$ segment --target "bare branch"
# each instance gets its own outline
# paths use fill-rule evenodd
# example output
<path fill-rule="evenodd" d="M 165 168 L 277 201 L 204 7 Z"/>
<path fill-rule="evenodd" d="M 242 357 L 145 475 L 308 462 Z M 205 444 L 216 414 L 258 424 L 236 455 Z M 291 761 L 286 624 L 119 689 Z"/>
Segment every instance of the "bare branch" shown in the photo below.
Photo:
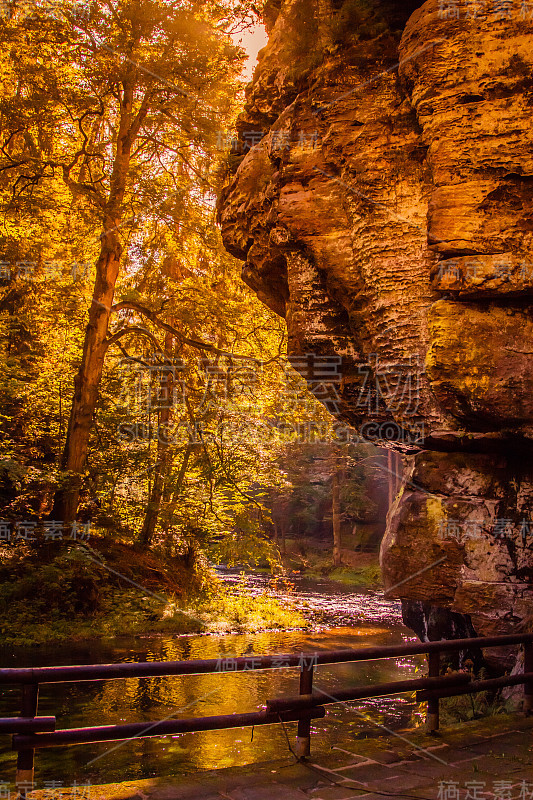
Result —
<path fill-rule="evenodd" d="M 171 333 L 183 343 L 197 349 L 228 357 L 229 359 L 252 360 L 259 361 L 246 355 L 237 354 L 222 350 L 212 344 L 187 337 L 175 328 L 159 319 L 157 313 L 143 306 L 135 301 L 123 301 L 112 306 L 111 313 L 123 310 L 132 310 L 144 316 L 148 319 L 155 325 Z"/>
<path fill-rule="evenodd" d="M 104 343 L 106 350 L 110 346 L 116 343 L 125 336 L 134 334 L 143 336 L 149 340 L 159 352 L 165 352 L 155 336 L 147 329 L 139 326 L 131 326 L 117 332 L 107 339 Z"/>

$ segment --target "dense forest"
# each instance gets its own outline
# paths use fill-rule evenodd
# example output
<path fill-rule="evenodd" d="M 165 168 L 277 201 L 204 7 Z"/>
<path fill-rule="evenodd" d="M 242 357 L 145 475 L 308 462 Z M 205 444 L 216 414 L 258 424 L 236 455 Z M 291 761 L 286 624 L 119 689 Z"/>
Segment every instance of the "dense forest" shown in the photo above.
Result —
<path fill-rule="evenodd" d="M 216 221 L 216 200 L 234 156 L 229 148 L 244 98 L 243 52 L 238 36 L 257 23 L 257 8 L 245 2 L 121 2 L 13 4 L 3 18 L 0 185 L 2 208 L 0 294 L 0 463 L 2 604 L 7 629 L 24 638 L 29 613 L 20 609 L 27 594 L 37 594 L 44 621 L 50 618 L 54 635 L 62 635 L 61 621 L 74 611 L 85 617 L 123 611 L 138 586 L 161 593 L 174 609 L 216 590 L 212 565 L 261 565 L 281 574 L 290 551 L 289 569 L 312 568 L 303 539 L 317 541 L 316 569 L 341 568 L 341 527 L 359 549 L 376 552 L 383 527 L 387 480 L 377 474 L 382 458 L 374 446 L 339 442 L 334 419 L 320 403 L 321 384 L 303 381 L 287 356 L 285 324 L 240 281 L 240 264 L 223 249 Z"/>

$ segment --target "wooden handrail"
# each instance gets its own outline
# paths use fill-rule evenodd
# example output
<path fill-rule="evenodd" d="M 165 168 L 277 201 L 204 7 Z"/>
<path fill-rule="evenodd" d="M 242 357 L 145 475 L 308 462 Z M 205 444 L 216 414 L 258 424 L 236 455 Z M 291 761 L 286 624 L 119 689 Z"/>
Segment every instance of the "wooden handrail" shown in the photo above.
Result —
<path fill-rule="evenodd" d="M 50 732 L 55 730 L 56 722 L 56 718 L 52 716 L 47 717 L 16 717 L 0 718 L 0 734 L 15 734 L 21 732 Z"/>
<path fill-rule="evenodd" d="M 294 697 L 267 700 L 266 705 L 267 711 L 278 713 L 287 711 L 307 708 L 374 697 L 399 694 L 416 690 L 436 690 L 440 688 L 452 690 L 470 683 L 471 679 L 470 673 L 458 672 L 439 677 L 431 677 L 356 687 L 343 690 L 336 690 L 334 694 L 304 694 Z"/>
<path fill-rule="evenodd" d="M 13 737 L 13 749 L 21 750 L 30 748 L 37 749 L 49 747 L 123 740 L 134 738 L 151 738 L 190 732 L 209 731 L 241 727 L 252 727 L 263 725 L 297 721 L 304 717 L 310 720 L 325 717 L 325 710 L 323 706 L 303 711 L 287 711 L 280 714 L 267 713 L 266 711 L 184 719 L 180 720 L 170 719 L 115 725 L 59 730 L 49 733 L 38 733 L 32 736 L 23 734 Z"/>
<path fill-rule="evenodd" d="M 503 676 L 491 679 L 477 680 L 472 680 L 466 686 L 447 687 L 443 685 L 437 688 L 418 691 L 416 696 L 417 702 L 427 701 L 431 699 L 437 699 L 464 694 L 471 694 L 485 691 L 489 691 L 510 686 L 530 683 L 533 682 L 533 672 L 520 674 Z"/>
<path fill-rule="evenodd" d="M 506 635 L 326 651 L 309 653 L 182 661 L 149 662 L 0 669 L 0 684 L 22 684 L 22 716 L 0 720 L 0 733 L 17 732 L 13 739 L 13 749 L 18 750 L 17 783 L 33 784 L 35 749 L 92 742 L 161 736 L 187 732 L 211 730 L 298 721 L 296 754 L 302 758 L 310 754 L 310 720 L 324 716 L 326 704 L 417 690 L 417 699 L 428 701 L 427 726 L 430 731 L 437 730 L 439 722 L 439 698 L 524 683 L 524 709 L 528 714 L 533 708 L 533 633 Z M 266 710 L 251 713 L 224 715 L 177 720 L 169 719 L 159 721 L 61 730 L 55 730 L 55 717 L 37 717 L 39 684 L 62 683 L 104 680 L 250 671 L 286 668 L 300 668 L 300 696 L 266 701 Z M 427 653 L 430 677 L 348 688 L 329 695 L 313 693 L 313 674 L 316 667 L 323 664 L 370 661 L 408 656 Z M 512 645 L 524 645 L 524 674 L 479 681 L 472 680 L 469 673 L 439 674 L 441 653 Z M 26 798 L 26 788 L 22 788 L 19 797 Z"/>
<path fill-rule="evenodd" d="M 396 645 L 325 651 L 310 653 L 211 659 L 203 660 L 147 662 L 126 662 L 102 665 L 87 665 L 0 669 L 0 683 L 21 684 L 42 684 L 117 679 L 136 677 L 140 678 L 213 673 L 213 672 L 244 671 L 301 667 L 305 663 L 314 665 L 383 659 L 428 653 L 533 643 L 533 634 L 514 634 L 508 635 L 415 643 Z M 224 668 L 224 662 L 231 662 L 231 666 Z"/>

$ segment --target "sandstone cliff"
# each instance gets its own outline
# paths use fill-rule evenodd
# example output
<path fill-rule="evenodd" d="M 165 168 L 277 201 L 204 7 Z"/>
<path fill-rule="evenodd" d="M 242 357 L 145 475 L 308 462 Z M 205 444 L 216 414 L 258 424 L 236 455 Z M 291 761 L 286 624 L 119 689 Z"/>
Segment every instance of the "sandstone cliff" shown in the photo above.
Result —
<path fill-rule="evenodd" d="M 243 278 L 265 303 L 286 319 L 290 353 L 343 358 L 338 417 L 365 437 L 403 453 L 406 467 L 403 485 L 390 513 L 381 555 L 386 586 L 404 601 L 405 617 L 421 637 L 519 630 L 532 617 L 533 513 L 533 214 L 533 4 L 519 0 L 410 3 L 372 0 L 279 0 L 267 4 L 268 41 L 247 94 L 247 109 L 239 121 L 240 151 L 230 157 L 232 172 L 218 206 L 226 249 L 244 261 Z"/>

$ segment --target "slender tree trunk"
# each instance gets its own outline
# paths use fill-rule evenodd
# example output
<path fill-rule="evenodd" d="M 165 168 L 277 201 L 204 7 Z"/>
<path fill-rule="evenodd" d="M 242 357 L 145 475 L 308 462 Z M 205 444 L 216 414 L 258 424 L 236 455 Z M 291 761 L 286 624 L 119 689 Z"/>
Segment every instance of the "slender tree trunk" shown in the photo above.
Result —
<path fill-rule="evenodd" d="M 160 512 L 164 488 L 169 469 L 170 444 L 168 436 L 168 428 L 173 416 L 172 401 L 174 386 L 172 371 L 169 367 L 167 374 L 162 376 L 160 384 L 161 394 L 165 403 L 159 415 L 156 457 L 156 467 L 154 471 L 154 481 L 150 494 L 142 527 L 139 537 L 139 546 L 144 550 L 148 549 L 152 543 Z M 165 336 L 165 358 L 170 359 L 172 355 L 173 336 L 168 331 Z"/>
<path fill-rule="evenodd" d="M 334 468 L 332 479 L 332 513 L 333 535 L 333 562 L 336 567 L 341 565 L 341 531 L 340 508 L 340 466 L 338 457 L 335 457 Z"/>
<path fill-rule="evenodd" d="M 182 462 L 179 473 L 176 480 L 173 493 L 166 511 L 167 521 L 167 528 L 168 530 L 172 527 L 173 516 L 181 495 L 183 485 L 187 470 L 190 457 L 195 447 L 195 442 L 189 442 L 185 449 Z"/>
<path fill-rule="evenodd" d="M 96 278 L 85 336 L 81 361 L 74 383 L 74 392 L 61 468 L 70 473 L 66 485 L 56 494 L 52 515 L 68 524 L 75 519 L 83 470 L 86 464 L 90 434 L 94 421 L 107 346 L 106 342 L 116 283 L 119 273 L 122 248 L 118 230 L 122 223 L 122 204 L 126 190 L 132 145 L 147 111 L 146 105 L 133 117 L 133 101 L 134 91 L 133 73 L 125 78 L 120 107 L 120 118 L 113 169 L 111 176 L 109 196 L 103 208 L 103 226 L 100 252 L 96 267 Z"/>
<path fill-rule="evenodd" d="M 166 546 L 165 548 L 169 558 L 172 556 L 172 547 L 171 522 L 166 513 L 160 520 L 162 536 Z M 172 491 L 170 469 L 172 462 L 170 462 L 163 491 L 161 506 L 168 510 L 172 495 Z"/>
<path fill-rule="evenodd" d="M 388 483 L 388 497 L 389 509 L 395 498 L 402 480 L 402 471 L 403 467 L 401 457 L 396 451 L 387 450 L 387 457 Z"/>
<path fill-rule="evenodd" d="M 390 509 L 394 498 L 394 485 L 395 479 L 393 461 L 393 452 L 389 449 L 387 451 L 387 461 L 388 483 L 388 505 Z"/>
<path fill-rule="evenodd" d="M 98 392 L 103 370 L 106 348 L 105 342 L 109 326 L 110 311 L 113 301 L 114 290 L 119 271 L 121 248 L 116 232 L 107 231 L 103 233 L 101 250 L 96 269 L 96 279 L 85 337 L 81 363 L 74 384 L 74 393 L 62 462 L 62 470 L 76 474 L 71 476 L 68 485 L 57 495 L 53 514 L 59 513 L 61 518 L 67 523 L 75 519 L 81 482 L 81 478 L 86 462 L 90 432 L 93 424 L 98 397 Z"/>
<path fill-rule="evenodd" d="M 403 474 L 403 465 L 400 453 L 395 452 L 394 455 L 395 487 L 395 497 L 401 485 Z"/>

